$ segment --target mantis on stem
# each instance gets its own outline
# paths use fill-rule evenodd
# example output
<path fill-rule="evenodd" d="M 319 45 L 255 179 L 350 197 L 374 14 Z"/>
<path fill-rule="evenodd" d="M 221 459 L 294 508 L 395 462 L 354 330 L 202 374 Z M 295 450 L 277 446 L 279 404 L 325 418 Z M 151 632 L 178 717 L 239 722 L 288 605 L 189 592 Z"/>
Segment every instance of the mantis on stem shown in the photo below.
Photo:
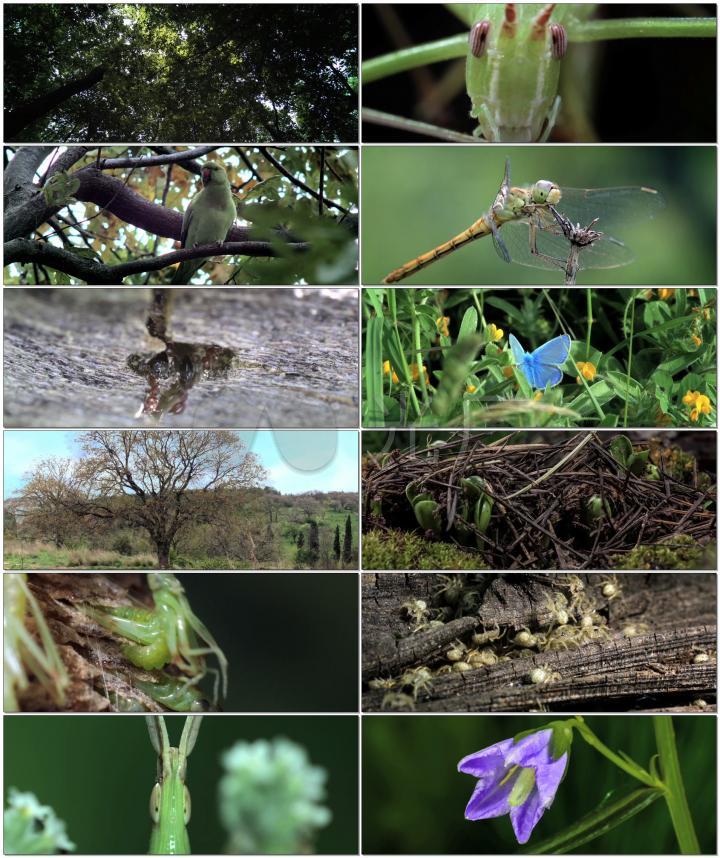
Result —
<path fill-rule="evenodd" d="M 598 4 L 552 3 L 488 3 L 484 4 L 450 3 L 446 7 L 461 20 L 467 29 L 463 33 L 423 45 L 416 45 L 365 61 L 362 69 L 364 86 L 390 75 L 435 62 L 466 57 L 466 89 L 471 102 L 471 116 L 479 122 L 473 136 L 488 142 L 543 142 L 547 140 L 557 119 L 560 108 L 559 86 L 561 66 L 568 44 L 630 38 L 712 38 L 716 31 L 716 20 L 708 17 L 672 18 L 636 18 L 609 20 L 590 20 Z M 363 108 L 363 120 L 441 138 L 448 132 L 425 123 L 415 128 L 412 120 Z M 566 101 L 566 110 L 574 115 L 583 109 L 576 97 Z M 587 122 L 584 113 L 575 120 Z"/>
<path fill-rule="evenodd" d="M 203 716 L 187 716 L 178 748 L 171 746 L 163 716 L 146 716 L 150 740 L 158 756 L 157 769 L 157 780 L 151 792 L 150 813 L 153 823 L 149 849 L 149 854 L 190 854 L 190 843 L 186 827 L 191 817 L 191 804 L 189 791 L 185 783 L 187 760 L 195 745 Z"/>

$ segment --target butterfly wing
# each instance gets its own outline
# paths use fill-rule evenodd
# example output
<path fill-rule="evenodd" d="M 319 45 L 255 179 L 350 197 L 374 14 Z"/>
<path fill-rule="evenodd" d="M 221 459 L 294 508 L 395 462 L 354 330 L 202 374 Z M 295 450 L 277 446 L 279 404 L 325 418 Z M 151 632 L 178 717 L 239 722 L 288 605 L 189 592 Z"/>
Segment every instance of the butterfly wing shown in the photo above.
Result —
<path fill-rule="evenodd" d="M 526 352 L 515 336 L 511 333 L 509 336 L 509 342 L 514 362 L 517 367 L 523 374 L 531 386 L 536 387 L 535 380 L 535 369 L 532 360 L 532 355 Z"/>
<path fill-rule="evenodd" d="M 510 332 L 509 337 L 509 343 L 515 364 L 521 365 L 526 355 L 526 352 L 514 335 Z"/>
<path fill-rule="evenodd" d="M 539 389 L 545 388 L 548 384 L 553 387 L 561 382 L 563 373 L 560 367 L 567 359 L 570 350 L 571 340 L 569 336 L 565 334 L 554 338 L 538 348 L 527 357 L 526 375 L 533 386 Z"/>

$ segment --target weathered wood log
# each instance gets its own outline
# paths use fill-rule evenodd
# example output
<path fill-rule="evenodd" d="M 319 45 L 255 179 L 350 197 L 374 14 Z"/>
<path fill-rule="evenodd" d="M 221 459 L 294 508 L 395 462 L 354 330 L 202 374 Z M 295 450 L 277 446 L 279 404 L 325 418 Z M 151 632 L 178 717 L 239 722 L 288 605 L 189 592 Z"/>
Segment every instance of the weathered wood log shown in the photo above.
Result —
<path fill-rule="evenodd" d="M 627 574 L 608 577 L 602 574 L 565 575 L 553 574 L 473 574 L 457 576 L 478 593 L 477 607 L 469 614 L 425 631 L 412 631 L 417 624 L 402 606 L 419 599 L 427 604 L 429 615 L 442 604 L 442 588 L 448 586 L 451 576 L 382 573 L 362 576 L 363 679 L 399 677 L 403 672 L 423 665 L 435 670 L 444 663 L 444 651 L 454 639 L 469 643 L 472 631 L 495 629 L 503 635 L 498 651 L 516 656 L 460 673 L 434 674 L 430 686 L 418 689 L 414 709 L 424 711 L 651 710 L 680 706 L 682 711 L 701 710 L 714 700 L 716 693 L 716 667 L 714 654 L 717 639 L 715 578 L 714 574 L 676 573 Z M 603 633 L 579 646 L 535 652 L 513 650 L 507 643 L 521 629 L 546 630 L 553 624 L 553 597 L 573 591 L 591 593 L 595 610 L 603 622 Z M 387 689 L 369 688 L 363 694 L 363 708 L 369 711 L 381 709 Z M 602 597 L 602 582 L 621 588 L 612 598 Z M 543 669 L 550 681 L 537 683 L 530 678 L 534 669 Z"/>

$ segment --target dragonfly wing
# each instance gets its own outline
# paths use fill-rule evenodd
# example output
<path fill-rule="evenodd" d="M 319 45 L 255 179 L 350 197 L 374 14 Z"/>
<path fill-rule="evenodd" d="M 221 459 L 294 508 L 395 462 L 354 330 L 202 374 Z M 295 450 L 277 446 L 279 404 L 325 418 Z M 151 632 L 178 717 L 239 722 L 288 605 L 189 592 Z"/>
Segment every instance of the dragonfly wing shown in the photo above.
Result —
<path fill-rule="evenodd" d="M 593 189 L 561 188 L 562 197 L 556 208 L 574 223 L 586 227 L 594 218 L 599 218 L 597 230 L 614 232 L 616 225 L 631 225 L 644 222 L 656 216 L 665 206 L 663 195 L 654 189 L 637 186 Z"/>
<path fill-rule="evenodd" d="M 611 236 L 604 234 L 591 245 L 579 249 L 579 268 L 584 270 L 591 269 L 603 269 L 620 267 L 633 261 L 635 255 L 624 243 Z M 546 267 L 564 268 L 571 251 L 571 246 L 568 240 L 556 226 L 550 226 L 536 230 L 536 248 L 543 255 L 559 261 L 554 264 L 549 262 Z M 547 261 L 535 256 L 530 258 L 537 258 L 541 261 Z"/>
<path fill-rule="evenodd" d="M 528 267 L 549 270 L 555 270 L 564 267 L 569 251 L 569 246 L 566 241 L 562 239 L 568 247 L 561 264 L 546 260 L 530 252 L 530 237 L 529 226 L 526 221 L 510 221 L 503 225 L 501 231 L 504 242 L 510 255 L 511 261 Z"/>

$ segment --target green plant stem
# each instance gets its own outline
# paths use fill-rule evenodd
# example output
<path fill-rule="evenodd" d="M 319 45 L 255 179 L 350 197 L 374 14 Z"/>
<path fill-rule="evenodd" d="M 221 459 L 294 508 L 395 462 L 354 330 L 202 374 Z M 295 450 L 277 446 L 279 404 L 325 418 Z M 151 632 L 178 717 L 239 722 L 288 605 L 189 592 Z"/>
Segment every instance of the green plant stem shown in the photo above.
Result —
<path fill-rule="evenodd" d="M 714 37 L 716 33 L 716 19 L 708 17 L 696 17 L 694 18 L 636 18 L 579 22 L 572 27 L 569 37 L 571 43 L 632 38 Z"/>
<path fill-rule="evenodd" d="M 653 721 L 662 774 L 666 786 L 665 797 L 679 846 L 683 854 L 699 854 L 700 848 L 687 799 L 678 756 L 672 717 L 668 715 L 653 716 Z"/>
<path fill-rule="evenodd" d="M 415 290 L 408 290 L 409 307 L 412 322 L 413 338 L 413 346 L 415 353 L 415 361 L 424 405 L 429 408 L 429 399 L 425 377 L 425 373 L 421 345 L 421 334 L 419 320 L 415 308 L 414 300 Z"/>
<path fill-rule="evenodd" d="M 630 329 L 628 347 L 628 360 L 626 378 L 626 385 L 629 392 L 630 387 L 630 380 L 632 367 L 632 363 L 634 340 L 634 325 L 635 313 L 636 293 L 632 291 L 630 301 L 630 308 L 631 312 L 630 323 Z M 627 394 L 625 398 L 623 418 L 623 427 L 627 429 L 627 424 L 629 400 L 629 396 Z M 627 307 L 626 307 L 623 320 L 623 328 L 625 328 L 627 317 Z"/>
<path fill-rule="evenodd" d="M 633 38 L 665 38 L 714 37 L 716 32 L 716 19 L 707 17 L 691 18 L 638 18 L 579 22 L 574 25 L 570 33 L 570 43 Z M 427 64 L 465 57 L 467 53 L 467 33 L 463 32 L 454 36 L 428 43 L 407 48 L 367 60 L 362 65 L 362 85 Z"/>
<path fill-rule="evenodd" d="M 573 725 L 584 740 L 592 747 L 625 772 L 648 786 L 661 789 L 665 789 L 664 783 L 652 775 L 632 760 L 623 758 L 605 745 L 587 725 L 581 716 L 576 716 Z"/>
<path fill-rule="evenodd" d="M 587 315 L 587 323 L 586 346 L 586 361 L 589 361 L 591 344 L 591 332 L 593 323 L 592 306 L 592 291 L 588 288 L 586 291 Z"/>
<path fill-rule="evenodd" d="M 411 69 L 431 63 L 464 57 L 467 52 L 468 33 L 464 32 L 454 36 L 393 52 L 365 61 L 362 65 L 362 85 Z"/>
<path fill-rule="evenodd" d="M 470 143 L 477 143 L 479 139 L 468 134 L 457 132 L 424 122 L 368 108 L 362 108 L 362 121 L 371 123 L 449 142 Z"/>

